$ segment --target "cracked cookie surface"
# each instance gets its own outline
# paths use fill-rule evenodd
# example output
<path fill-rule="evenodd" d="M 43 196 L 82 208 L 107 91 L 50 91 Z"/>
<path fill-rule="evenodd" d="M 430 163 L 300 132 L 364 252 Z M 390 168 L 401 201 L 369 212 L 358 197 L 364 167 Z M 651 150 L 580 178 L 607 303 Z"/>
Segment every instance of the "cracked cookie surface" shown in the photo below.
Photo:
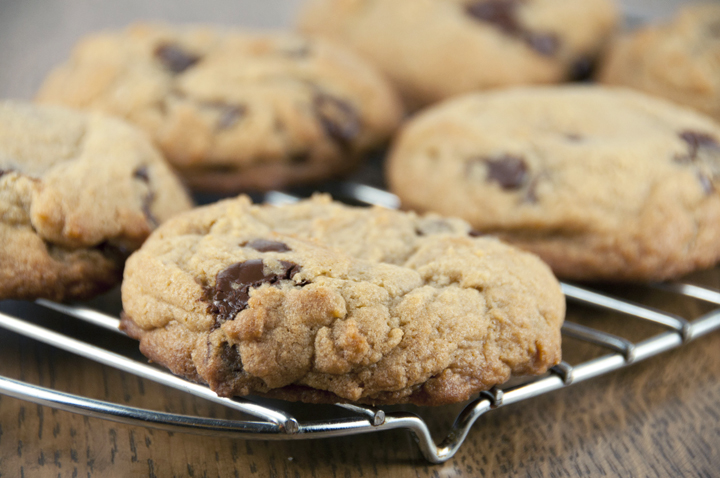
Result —
<path fill-rule="evenodd" d="M 216 192 L 249 189 L 269 189 L 331 177 L 351 169 L 368 150 L 382 144 L 395 130 L 403 113 L 399 101 L 383 78 L 355 55 L 330 43 L 293 34 L 244 32 L 207 27 L 186 27 L 155 25 L 135 25 L 123 31 L 100 34 L 86 38 L 77 45 L 69 61 L 51 73 L 37 95 L 39 101 L 97 110 L 123 117 L 147 131 L 192 188 Z"/>
<path fill-rule="evenodd" d="M 401 133 L 389 158 L 388 173 L 391 186 L 407 208 L 456 215 L 470 222 L 477 230 L 498 235 L 502 239 L 540 255 L 559 276 L 577 279 L 661 280 L 715 264 L 720 255 L 720 127 L 707 117 L 659 99 L 625 89 L 585 86 L 519 88 L 465 96 L 445 103 L 416 117 Z"/>
<path fill-rule="evenodd" d="M 520 84 L 555 83 L 586 75 L 591 67 L 595 57 L 617 24 L 617 10 L 612 0 L 586 0 L 575 2 L 563 0 L 308 0 L 298 24 L 303 31 L 340 42 L 372 61 L 393 81 L 409 106 L 414 109 L 464 92 Z"/>
<path fill-rule="evenodd" d="M 56 300 L 85 298 L 109 288 L 119 282 L 125 257 L 139 246 L 157 224 L 175 213 L 191 208 L 191 202 L 179 181 L 145 134 L 128 124 L 99 114 L 88 114 L 57 107 L 41 107 L 15 102 L 0 102 L 0 249 L 0 299 L 32 299 L 40 297 Z"/>
<path fill-rule="evenodd" d="M 375 208 L 352 208 L 319 196 L 287 206 L 257 206 L 244 197 L 193 210 L 167 222 L 128 260 L 122 290 L 124 312 L 122 326 L 128 334 L 140 340 L 143 353 L 181 375 L 205 383 L 222 396 L 255 394 L 309 402 L 413 403 L 433 406 L 460 401 L 507 380 L 511 374 L 541 374 L 560 360 L 560 327 L 565 313 L 564 298 L 552 273 L 538 258 L 490 238 L 477 237 L 465 221 Z"/>
<path fill-rule="evenodd" d="M 599 81 L 607 84 L 631 87 L 693 108 L 720 120 L 720 5 L 708 3 L 684 7 L 673 20 L 665 24 L 649 25 L 618 39 L 608 50 L 599 75 Z"/>

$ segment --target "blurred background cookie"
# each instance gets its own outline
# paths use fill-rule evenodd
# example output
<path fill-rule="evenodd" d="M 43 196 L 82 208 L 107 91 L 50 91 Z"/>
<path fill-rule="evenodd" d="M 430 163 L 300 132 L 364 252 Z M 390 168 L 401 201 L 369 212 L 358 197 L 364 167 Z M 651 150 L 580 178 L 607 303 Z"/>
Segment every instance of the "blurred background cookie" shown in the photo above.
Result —
<path fill-rule="evenodd" d="M 568 80 L 574 76 L 586 74 L 595 56 L 613 31 L 618 20 L 618 12 L 612 0 L 585 0 L 581 1 L 551 0 L 309 0 L 298 23 L 302 31 L 338 41 L 353 49 L 375 64 L 393 81 L 410 107 L 415 108 L 464 92 L 518 84 L 555 83 Z"/>
<path fill-rule="evenodd" d="M 190 208 L 192 204 L 177 178 L 145 135 L 129 124 L 97 114 L 87 114 L 56 107 L 37 107 L 22 103 L 0 102 L 0 253 L 0 298 L 32 299 L 42 297 L 57 300 L 87 297 L 105 290 L 119 282 L 125 257 L 139 246 L 155 227 L 173 214 Z"/>
<path fill-rule="evenodd" d="M 714 264 L 720 256 L 720 127 L 708 117 L 653 97 L 629 90 L 587 86 L 557 87 L 528 87 L 464 96 L 442 104 L 418 116 L 405 127 L 391 153 L 387 172 L 392 190 L 399 195 L 405 208 L 460 216 L 480 231 L 492 234 L 541 256 L 559 276 L 576 279 L 660 280 Z"/>
<path fill-rule="evenodd" d="M 268 189 L 328 178 L 351 170 L 367 150 L 381 144 L 393 133 L 402 115 L 400 104 L 387 82 L 368 65 L 346 50 L 323 41 L 308 39 L 294 34 L 248 33 L 213 27 L 178 27 L 154 25 L 136 25 L 125 30 L 89 36 L 77 45 L 70 60 L 51 73 L 37 95 L 38 101 L 101 111 L 123 117 L 147 131 L 192 188 L 216 192 L 230 192 L 247 189 Z"/>
<path fill-rule="evenodd" d="M 663 24 L 649 25 L 616 41 L 609 50 L 598 78 L 603 83 L 627 86 L 686 105 L 720 120 L 720 2 L 685 6 L 673 20 Z"/>

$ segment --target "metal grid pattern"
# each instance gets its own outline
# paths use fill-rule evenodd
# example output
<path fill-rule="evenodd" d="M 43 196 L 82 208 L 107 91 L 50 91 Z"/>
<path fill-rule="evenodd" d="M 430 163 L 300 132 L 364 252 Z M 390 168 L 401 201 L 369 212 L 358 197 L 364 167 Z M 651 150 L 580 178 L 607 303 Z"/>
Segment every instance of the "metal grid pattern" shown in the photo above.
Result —
<path fill-rule="evenodd" d="M 0 394 L 59 409 L 92 417 L 168 431 L 246 439 L 280 440 L 336 437 L 398 429 L 406 429 L 413 433 L 424 456 L 430 462 L 441 463 L 453 457 L 478 418 L 489 411 L 560 389 L 625 367 L 677 347 L 720 328 L 720 307 L 690 321 L 676 315 L 574 285 L 563 283 L 562 288 L 568 301 L 628 316 L 664 327 L 666 331 L 648 339 L 635 343 L 621 337 L 576 323 L 566 321 L 562 329 L 563 335 L 607 349 L 609 354 L 575 365 L 562 362 L 543 377 L 534 377 L 521 384 L 493 389 L 482 393 L 460 412 L 446 437 L 436 444 L 425 421 L 417 414 L 401 411 L 386 412 L 372 407 L 343 404 L 335 405 L 349 412 L 348 417 L 318 420 L 300 421 L 281 409 L 256 403 L 249 399 L 219 397 L 206 386 L 190 382 L 157 368 L 0 312 L 0 328 L 25 336 L 123 371 L 242 412 L 260 420 L 225 420 L 173 414 L 130 407 L 60 392 L 0 376 Z M 329 193 L 361 203 L 397 208 L 400 202 L 397 197 L 385 191 L 359 183 L 338 183 Z M 117 318 L 81 305 L 66 305 L 38 299 L 37 305 L 74 317 L 91 325 L 121 334 Z M 666 283 L 647 286 L 720 306 L 720 291 L 685 283 Z M 271 192 L 265 195 L 265 202 L 276 203 L 297 201 L 297 197 L 278 192 Z"/>

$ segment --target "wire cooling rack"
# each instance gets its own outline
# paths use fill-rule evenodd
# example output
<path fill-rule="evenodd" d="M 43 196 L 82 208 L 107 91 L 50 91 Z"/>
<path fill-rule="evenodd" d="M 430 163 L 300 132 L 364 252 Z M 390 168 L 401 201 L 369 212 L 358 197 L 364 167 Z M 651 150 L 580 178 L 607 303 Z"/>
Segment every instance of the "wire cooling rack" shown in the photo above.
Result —
<path fill-rule="evenodd" d="M 346 416 L 317 420 L 298 420 L 280 406 L 271 406 L 248 399 L 219 397 L 207 387 L 187 381 L 158 368 L 0 312 L 0 327 L 123 371 L 225 406 L 253 417 L 253 420 L 230 420 L 181 415 L 136 408 L 65 393 L 0 376 L 0 394 L 87 416 L 169 431 L 247 439 L 276 440 L 324 438 L 405 429 L 413 434 L 425 458 L 434 463 L 441 463 L 453 457 L 478 418 L 494 409 L 516 403 L 612 372 L 677 347 L 720 328 L 720 307 L 690 321 L 679 316 L 579 286 L 563 283 L 562 289 L 569 302 L 621 314 L 662 327 L 664 332 L 635 343 L 625 338 L 577 323 L 565 321 L 562 335 L 607 349 L 611 353 L 574 365 L 563 361 L 544 376 L 528 378 L 515 385 L 495 388 L 480 395 L 468 403 L 457 416 L 447 435 L 437 445 L 425 421 L 417 414 L 405 411 L 390 411 L 364 406 L 337 404 Z M 327 192 L 350 202 L 397 208 L 400 200 L 391 193 L 361 183 L 338 183 Z M 91 325 L 120 334 L 118 318 L 83 305 L 67 305 L 38 299 L 37 305 L 74 317 Z M 664 283 L 644 286 L 720 306 L 720 291 L 687 283 Z M 269 192 L 264 198 L 267 203 L 295 202 L 298 197 L 279 192 Z"/>

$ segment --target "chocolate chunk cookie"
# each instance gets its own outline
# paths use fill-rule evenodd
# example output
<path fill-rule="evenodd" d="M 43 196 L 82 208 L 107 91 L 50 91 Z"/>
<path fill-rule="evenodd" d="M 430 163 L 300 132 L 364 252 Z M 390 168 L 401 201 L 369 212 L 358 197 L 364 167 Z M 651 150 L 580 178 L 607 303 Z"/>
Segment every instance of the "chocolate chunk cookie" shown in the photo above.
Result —
<path fill-rule="evenodd" d="M 56 300 L 86 298 L 119 283 L 124 259 L 142 243 L 156 225 L 176 213 L 191 208 L 191 202 L 179 181 L 144 134 L 127 123 L 97 114 L 87 114 L 56 107 L 40 107 L 11 102 L 0 102 L 0 249 L 0 299 L 33 299 L 41 297 Z"/>
<path fill-rule="evenodd" d="M 269 189 L 326 178 L 350 170 L 366 151 L 383 143 L 397 127 L 402 114 L 399 101 L 385 80 L 364 62 L 349 52 L 326 42 L 292 34 L 250 33 L 215 28 L 136 25 L 124 31 L 95 35 L 80 42 L 69 61 L 51 74 L 37 95 L 39 101 L 102 111 L 123 117 L 147 131 L 192 188 L 216 192 L 229 192 L 245 189 Z"/>
<path fill-rule="evenodd" d="M 541 256 L 559 276 L 576 279 L 661 280 L 715 264 L 720 255 L 720 126 L 701 114 L 630 90 L 588 86 L 518 88 L 461 97 L 429 110 L 409 123 L 394 146 L 388 165 L 389 183 L 407 208 L 459 215 L 480 231 L 492 233 L 507 241 Z"/>
<path fill-rule="evenodd" d="M 410 108 L 417 108 L 460 93 L 509 85 L 562 82 L 586 71 L 616 25 L 618 16 L 613 0 L 588 0 L 578 1 L 556 0 L 309 0 L 299 20 L 300 30 L 341 42 L 374 62 L 396 85 Z"/>
<path fill-rule="evenodd" d="M 607 84 L 628 86 L 693 108 L 720 120 L 720 21 L 720 3 L 686 6 L 673 21 L 665 24 L 648 26 L 617 40 L 609 50 L 598 79 Z"/>
<path fill-rule="evenodd" d="M 564 299 L 555 277 L 539 259 L 493 239 L 474 237 L 469 225 L 460 220 L 388 210 L 354 208 L 335 203 L 324 195 L 294 204 L 275 207 L 254 205 L 244 196 L 177 216 L 160 227 L 128 261 L 122 288 L 124 314 L 121 327 L 131 336 L 140 339 L 142 352 L 154 361 L 169 367 L 173 372 L 207 384 L 222 396 L 255 394 L 309 402 L 411 403 L 434 405 L 466 400 L 473 394 L 504 382 L 512 374 L 541 374 L 560 360 L 560 328 L 564 315 Z"/>

